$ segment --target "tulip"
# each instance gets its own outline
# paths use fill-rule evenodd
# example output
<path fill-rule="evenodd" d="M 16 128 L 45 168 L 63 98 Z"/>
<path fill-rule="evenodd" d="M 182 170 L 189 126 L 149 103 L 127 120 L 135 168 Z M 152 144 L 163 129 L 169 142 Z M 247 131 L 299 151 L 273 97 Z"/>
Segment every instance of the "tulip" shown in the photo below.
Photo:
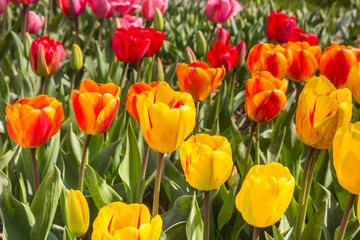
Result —
<path fill-rule="evenodd" d="M 164 72 L 163 65 L 160 58 L 158 57 L 155 62 L 153 67 L 152 76 L 152 80 L 155 81 L 164 81 Z"/>
<path fill-rule="evenodd" d="M 229 32 L 225 29 L 221 27 L 219 29 L 218 27 L 215 37 L 213 39 L 211 46 L 212 46 L 217 42 L 221 42 L 226 45 L 230 44 L 229 43 Z"/>
<path fill-rule="evenodd" d="M 84 235 L 87 231 L 88 230 L 90 217 L 88 204 L 85 198 L 80 191 L 71 189 L 68 196 L 67 201 L 67 224 L 69 229 L 71 233 L 77 237 L 80 237 Z"/>
<path fill-rule="evenodd" d="M 25 98 L 17 101 L 13 104 L 9 104 L 6 108 L 7 126 L 7 130 L 11 139 L 24 148 L 34 148 L 42 145 L 59 131 L 61 124 L 64 119 L 64 114 L 62 104 L 57 100 L 55 98 L 44 95 L 40 95 L 33 98 Z"/>
<path fill-rule="evenodd" d="M 158 8 L 161 12 L 163 15 L 166 10 L 169 2 L 169 0 L 143 0 L 142 5 L 141 12 L 144 19 L 151 21 L 153 21 L 155 17 L 156 8 Z"/>
<path fill-rule="evenodd" d="M 197 61 L 196 58 L 195 54 L 192 49 L 188 46 L 187 46 L 185 50 L 185 63 L 190 64 Z"/>
<path fill-rule="evenodd" d="M 242 7 L 237 0 L 207 0 L 206 5 L 205 14 L 208 20 L 212 21 L 214 23 L 223 23 L 227 21 L 229 17 L 234 16 L 236 16 L 242 9 Z"/>
<path fill-rule="evenodd" d="M 123 15 L 131 15 L 141 10 L 141 6 L 139 5 L 140 1 L 141 0 L 109 0 L 110 3 L 113 9 Z"/>
<path fill-rule="evenodd" d="M 160 49 L 164 41 L 166 36 L 165 32 L 161 31 L 157 31 L 153 28 L 134 28 L 142 37 L 144 39 L 148 39 L 150 40 L 150 44 L 148 49 L 146 53 L 145 54 L 146 57 L 150 57 L 156 54 Z"/>
<path fill-rule="evenodd" d="M 30 50 L 30 62 L 33 72 L 41 77 L 45 77 L 54 74 L 57 70 L 59 66 L 60 62 L 64 56 L 65 52 L 63 45 L 59 42 L 49 38 L 48 36 L 41 36 L 41 37 L 33 41 Z"/>
<path fill-rule="evenodd" d="M 9 0 L 0 0 L 0 14 L 4 13 L 6 10 L 7 6 L 9 2 Z"/>
<path fill-rule="evenodd" d="M 229 177 L 232 171 L 233 165 L 232 154 L 231 147 L 227 139 L 221 136 L 210 136 L 206 134 L 198 134 L 192 136 L 186 141 L 181 144 L 180 149 L 180 159 L 183 170 L 185 174 L 186 180 L 192 187 L 205 191 L 210 191 L 219 188 Z"/>
<path fill-rule="evenodd" d="M 238 53 L 238 62 L 236 66 L 238 67 L 242 67 L 245 63 L 246 49 L 246 45 L 244 41 L 241 41 L 236 48 Z"/>
<path fill-rule="evenodd" d="M 311 45 L 309 46 L 314 46 L 318 44 L 319 40 L 316 35 L 317 34 L 311 33 L 305 33 L 303 29 L 299 27 L 296 27 L 290 34 L 288 40 L 288 42 L 295 42 L 299 41 L 301 42 L 305 41 L 309 43 Z"/>
<path fill-rule="evenodd" d="M 38 2 L 39 1 L 41 0 L 11 0 L 11 2 L 18 3 L 25 5 L 27 5 Z"/>
<path fill-rule="evenodd" d="M 132 117 L 134 117 L 137 122 L 140 122 L 139 115 L 137 111 L 137 99 L 140 94 L 145 91 L 149 92 L 152 88 L 160 86 L 168 86 L 167 82 L 163 81 L 158 81 L 156 82 L 152 82 L 149 84 L 142 82 L 136 83 L 130 86 L 125 101 L 126 101 L 125 106 L 127 110 Z"/>
<path fill-rule="evenodd" d="M 212 68 L 221 68 L 223 65 L 228 73 L 237 63 L 238 61 L 238 53 L 235 47 L 231 45 L 226 45 L 220 42 L 216 43 L 215 43 L 213 48 L 209 50 L 207 54 L 207 58 Z"/>
<path fill-rule="evenodd" d="M 267 39 L 270 41 L 274 40 L 279 43 L 283 43 L 287 42 L 290 35 L 295 28 L 296 26 L 296 19 L 294 14 L 290 17 L 280 11 L 274 11 L 272 12 L 271 12 L 267 19 L 267 23 L 266 30 Z"/>
<path fill-rule="evenodd" d="M 257 71 L 257 66 L 255 66 L 259 61 L 260 58 L 264 53 L 265 52 L 274 48 L 275 47 L 273 44 L 261 43 L 260 43 L 255 45 L 250 49 L 246 63 L 251 73 Z"/>
<path fill-rule="evenodd" d="M 114 15 L 114 11 L 109 1 L 110 0 L 89 0 L 89 3 L 92 10 L 99 18 L 109 18 L 113 16 Z"/>
<path fill-rule="evenodd" d="M 178 147 L 191 132 L 194 129 L 196 112 L 194 102 L 190 94 L 186 93 L 177 92 L 168 86 L 162 86 L 152 89 L 148 92 L 146 91 L 139 95 L 137 101 L 137 109 L 140 121 L 141 129 L 145 139 L 149 146 L 160 153 L 170 153 L 177 149 Z"/>
<path fill-rule="evenodd" d="M 33 40 L 28 32 L 26 32 L 25 35 L 25 39 L 23 52 L 24 56 L 28 61 L 30 56 L 30 51 L 31 45 L 33 41 Z"/>
<path fill-rule="evenodd" d="M 128 205 L 121 202 L 114 202 L 102 208 L 101 208 L 93 224 L 93 232 L 91 238 L 93 240 L 102 240 L 106 239 L 119 240 L 156 240 L 160 238 L 162 226 L 162 218 L 158 215 L 154 216 L 150 221 L 150 213 L 146 205 L 142 204 L 132 204 Z"/>
<path fill-rule="evenodd" d="M 85 11 L 88 0 L 58 0 L 58 3 L 60 7 L 64 13 L 66 15 L 69 17 L 75 17 L 75 18 L 82 14 Z M 72 1 L 71 3 L 69 2 Z"/>
<path fill-rule="evenodd" d="M 29 11 L 29 23 L 28 32 L 31 34 L 35 33 L 40 30 L 43 26 L 45 22 L 45 17 L 43 16 L 41 17 L 36 14 L 37 13 L 33 11 Z"/>
<path fill-rule="evenodd" d="M 119 105 L 119 96 L 121 91 L 119 87 L 112 83 L 104 84 L 98 84 L 92 80 L 86 80 L 81 83 L 79 90 L 73 90 L 71 97 L 71 101 L 72 105 L 78 125 L 81 131 L 87 134 L 94 135 L 102 134 L 108 129 L 111 124 L 113 120 Z"/>
<path fill-rule="evenodd" d="M 333 83 L 336 88 L 341 88 L 345 86 L 350 68 L 358 62 L 357 58 L 353 51 L 348 48 L 344 46 L 340 46 L 335 42 L 330 45 L 332 46 L 326 48 L 320 60 L 319 66 L 320 70 L 320 74 L 326 77 Z"/>
<path fill-rule="evenodd" d="M 350 122 L 352 114 L 352 99 L 350 90 L 346 88 L 337 90 L 331 82 L 324 76 L 314 77 L 307 82 L 300 95 L 296 115 L 296 130 L 298 138 L 304 143 L 314 148 L 323 149 L 328 149 L 332 147 L 332 143 L 337 129 L 348 124 Z"/>
<path fill-rule="evenodd" d="M 158 31 L 163 31 L 164 23 L 163 16 L 160 10 L 158 9 L 160 8 L 156 8 L 155 12 L 154 23 L 154 29 Z"/>
<path fill-rule="evenodd" d="M 293 196 L 295 185 L 295 181 L 288 168 L 276 162 L 272 162 L 266 165 L 256 165 L 252 167 L 247 175 L 235 200 L 236 207 L 241 212 L 242 216 L 247 223 L 256 227 L 267 227 L 272 225 L 279 221 L 281 217 L 285 212 L 289 205 Z"/>
<path fill-rule="evenodd" d="M 189 93 L 193 97 L 194 101 L 202 101 L 208 97 L 212 91 L 220 86 L 224 77 L 226 72 L 224 67 L 220 68 L 209 68 L 205 62 L 195 62 L 190 64 L 182 63 L 178 64 L 176 70 L 179 83 L 179 87 L 181 91 Z"/>
<path fill-rule="evenodd" d="M 290 50 L 293 57 L 293 61 L 288 70 L 286 74 L 290 79 L 296 82 L 305 82 L 312 76 L 313 76 L 318 69 L 321 56 L 321 48 L 318 46 L 310 46 L 308 42 L 298 42 L 294 43 L 290 42 L 283 47 Z"/>
<path fill-rule="evenodd" d="M 202 32 L 199 30 L 196 35 L 196 40 L 195 51 L 198 56 L 204 56 L 207 51 L 207 41 L 206 41 L 204 36 Z"/>
<path fill-rule="evenodd" d="M 143 24 L 143 19 L 139 17 L 129 15 L 125 15 L 121 18 L 116 18 L 119 20 L 121 27 L 127 30 L 132 26 L 134 27 L 138 27 L 142 28 Z"/>
<path fill-rule="evenodd" d="M 280 80 L 272 76 L 269 72 L 263 71 L 254 74 L 251 79 L 246 82 L 245 93 L 245 110 L 249 118 L 259 123 L 266 122 L 271 120 L 282 110 L 285 105 L 287 100 L 286 96 L 286 92 L 288 87 L 288 82 L 284 79 Z"/>
<path fill-rule="evenodd" d="M 357 63 L 350 69 L 347 80 L 347 86 L 351 92 L 353 96 L 358 103 L 360 103 L 360 63 Z"/>
<path fill-rule="evenodd" d="M 73 44 L 70 63 L 70 68 L 75 71 L 79 71 L 82 68 L 83 64 L 83 56 L 82 52 L 80 48 L 77 44 Z"/>

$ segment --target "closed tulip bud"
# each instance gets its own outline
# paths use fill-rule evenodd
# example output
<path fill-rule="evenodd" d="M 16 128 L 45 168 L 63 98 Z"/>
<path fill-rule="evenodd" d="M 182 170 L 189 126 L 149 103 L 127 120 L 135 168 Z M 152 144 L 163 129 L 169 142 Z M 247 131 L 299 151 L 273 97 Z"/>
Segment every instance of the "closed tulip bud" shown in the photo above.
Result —
<path fill-rule="evenodd" d="M 199 30 L 196 35 L 196 39 L 195 50 L 196 54 L 201 57 L 202 56 L 204 56 L 207 50 L 207 43 L 203 34 L 200 30 Z"/>
<path fill-rule="evenodd" d="M 251 168 L 247 175 L 235 200 L 236 207 L 241 212 L 242 216 L 247 223 L 256 227 L 262 228 L 270 226 L 276 223 L 286 211 L 292 199 L 295 186 L 295 181 L 288 168 L 283 166 L 280 163 L 272 162 L 266 165 L 256 165 Z"/>
<path fill-rule="evenodd" d="M 197 61 L 196 58 L 195 54 L 192 49 L 188 46 L 187 45 L 185 52 L 185 63 L 190 64 Z"/>
<path fill-rule="evenodd" d="M 356 101 L 356 102 L 360 103 L 360 63 L 357 63 L 350 69 L 347 80 L 347 86 L 351 92 Z"/>
<path fill-rule="evenodd" d="M 180 151 L 180 159 L 183 170 L 185 174 L 186 180 L 192 187 L 205 191 L 210 191 L 219 188 L 230 176 L 233 166 L 231 147 L 227 139 L 221 136 L 212 136 L 205 134 L 198 134 L 192 136 L 186 141 L 181 144 Z"/>
<path fill-rule="evenodd" d="M 88 204 L 85 198 L 81 192 L 80 191 L 71 189 L 68 196 L 67 203 L 67 221 L 68 227 L 71 233 L 77 237 L 80 237 L 84 235 L 87 231 L 88 230 L 90 217 Z"/>
<path fill-rule="evenodd" d="M 360 147 L 360 122 L 342 127 L 338 129 L 334 138 L 333 151 L 333 162 L 337 177 L 340 184 L 343 188 L 347 190 L 351 193 L 357 195 L 360 191 L 360 169 L 359 171 L 360 159 L 358 154 L 358 150 Z"/>
<path fill-rule="evenodd" d="M 159 86 L 148 92 L 144 92 L 139 95 L 137 101 L 137 109 L 139 116 L 142 133 L 146 141 L 151 148 L 162 153 L 170 153 L 176 150 L 185 139 L 193 130 L 195 126 L 195 121 L 196 111 L 194 102 L 190 94 L 186 93 L 177 92 L 168 86 Z"/>
<path fill-rule="evenodd" d="M 162 31 L 163 29 L 163 16 L 161 12 L 157 7 L 155 11 L 154 25 L 154 29 L 158 31 Z"/>
<path fill-rule="evenodd" d="M 323 149 L 327 149 L 332 148 L 334 137 L 337 129 L 348 124 L 350 122 L 352 115 L 352 97 L 349 89 L 345 88 L 337 90 L 331 82 L 324 76 L 314 77 L 307 82 L 299 97 L 296 115 L 296 130 L 298 138 L 304 143 L 314 148 Z"/>
<path fill-rule="evenodd" d="M 91 238 L 93 240 L 103 240 L 107 239 L 116 240 L 156 240 L 160 238 L 163 223 L 161 218 L 158 214 L 151 219 L 150 213 L 146 205 L 142 204 L 127 204 L 120 202 L 114 202 L 100 209 L 98 215 L 95 219 L 93 225 L 93 232 Z"/>
<path fill-rule="evenodd" d="M 71 57 L 70 64 L 70 68 L 75 71 L 79 71 L 82 68 L 83 64 L 83 56 L 82 51 L 78 45 L 77 44 L 73 44 Z"/>
<path fill-rule="evenodd" d="M 238 53 L 238 62 L 236 66 L 237 67 L 241 67 L 245 64 L 246 50 L 246 45 L 244 41 L 241 41 L 236 48 Z"/>
<path fill-rule="evenodd" d="M 160 58 L 158 57 L 154 64 L 152 74 L 152 81 L 164 81 L 164 74 L 163 65 Z"/>
<path fill-rule="evenodd" d="M 116 19 L 115 24 L 116 28 L 121 28 L 122 27 L 121 24 L 120 20 L 117 18 Z"/>
<path fill-rule="evenodd" d="M 24 57 L 28 60 L 29 60 L 30 52 L 30 48 L 33 41 L 33 40 L 28 32 L 25 33 L 25 39 L 24 50 L 23 54 L 24 52 Z"/>
<path fill-rule="evenodd" d="M 217 42 L 221 42 L 226 45 L 230 44 L 229 43 L 229 32 L 225 29 L 221 27 L 219 28 L 218 28 L 215 36 L 212 41 L 210 45 L 212 46 Z"/>
<path fill-rule="evenodd" d="M 249 118 L 259 123 L 266 122 L 271 120 L 282 110 L 285 105 L 287 100 L 286 93 L 288 86 L 288 82 L 284 79 L 280 80 L 272 76 L 269 72 L 261 71 L 262 72 L 257 72 L 246 82 L 245 91 L 245 110 Z"/>
<path fill-rule="evenodd" d="M 229 187 L 235 187 L 237 185 L 238 181 L 239 174 L 238 173 L 237 168 L 238 167 L 234 166 L 229 178 L 227 182 L 228 182 Z"/>

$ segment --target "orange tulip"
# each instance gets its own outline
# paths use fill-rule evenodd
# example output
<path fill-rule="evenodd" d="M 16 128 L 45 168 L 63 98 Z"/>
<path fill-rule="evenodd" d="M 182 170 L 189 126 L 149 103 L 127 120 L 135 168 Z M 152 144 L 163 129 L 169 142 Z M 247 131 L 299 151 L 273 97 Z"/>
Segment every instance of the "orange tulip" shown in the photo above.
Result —
<path fill-rule="evenodd" d="M 274 46 L 273 44 L 263 43 L 259 43 L 252 47 L 249 52 L 248 57 L 246 62 L 251 73 L 255 72 L 254 71 L 255 64 L 258 62 L 261 56 L 264 52 L 274 48 Z"/>
<path fill-rule="evenodd" d="M 130 86 L 126 97 L 126 101 L 125 106 L 127 110 L 132 117 L 134 117 L 137 122 L 141 122 L 140 121 L 136 106 L 138 96 L 143 92 L 146 91 L 151 91 L 152 88 L 162 86 L 168 86 L 167 82 L 163 81 L 159 81 L 157 82 L 152 82 L 149 84 L 142 82 L 136 83 Z"/>
<path fill-rule="evenodd" d="M 254 74 L 253 77 L 246 82 L 245 95 L 245 110 L 248 116 L 253 120 L 260 123 L 270 121 L 282 110 L 285 105 L 287 100 L 286 96 L 286 92 L 288 87 L 288 82 L 284 79 L 280 80 L 272 76 L 269 72 L 263 71 Z"/>
<path fill-rule="evenodd" d="M 71 98 L 71 102 L 73 107 L 76 119 L 80 130 L 87 134 L 96 135 L 104 133 L 108 129 L 112 122 L 119 105 L 120 88 L 113 83 L 103 84 L 98 84 L 92 80 L 86 80 L 81 83 L 79 90 L 73 90 Z"/>
<path fill-rule="evenodd" d="M 320 46 L 312 46 L 307 42 L 298 42 L 294 43 L 290 42 L 283 47 L 291 51 L 293 57 L 293 61 L 291 65 L 286 74 L 290 79 L 296 82 L 305 82 L 318 70 L 319 66 L 319 62 L 322 54 Z"/>
<path fill-rule="evenodd" d="M 224 67 L 220 68 L 209 68 L 205 62 L 195 62 L 190 64 L 182 63 L 178 64 L 176 71 L 179 83 L 179 87 L 182 92 L 190 93 L 195 101 L 202 101 L 208 97 L 213 90 L 220 86 L 225 75 L 226 71 Z"/>
<path fill-rule="evenodd" d="M 57 99 L 44 95 L 40 95 L 33 98 L 25 98 L 17 101 L 13 104 L 9 104 L 6 108 L 7 126 L 7 130 L 11 139 L 24 148 L 34 148 L 42 145 L 59 131 L 61 124 L 64 119 L 64 115 L 62 105 Z"/>
<path fill-rule="evenodd" d="M 340 88 L 345 87 L 349 71 L 353 65 L 354 65 L 358 62 L 357 55 L 358 51 L 350 46 L 341 46 L 335 42 L 331 44 L 331 46 L 326 48 L 320 60 L 319 66 L 320 68 L 320 74 L 325 76 L 333 83 L 336 88 Z"/>

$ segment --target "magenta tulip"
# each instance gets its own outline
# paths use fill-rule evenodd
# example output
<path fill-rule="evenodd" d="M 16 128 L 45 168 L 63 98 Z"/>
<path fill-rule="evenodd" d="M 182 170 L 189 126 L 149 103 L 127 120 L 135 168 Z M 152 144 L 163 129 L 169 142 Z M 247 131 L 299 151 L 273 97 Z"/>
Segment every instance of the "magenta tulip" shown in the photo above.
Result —
<path fill-rule="evenodd" d="M 215 23 L 222 23 L 226 21 L 229 17 L 237 15 L 242 9 L 242 7 L 237 0 L 207 0 L 205 12 L 206 17 L 211 21 Z"/>
<path fill-rule="evenodd" d="M 65 15 L 73 17 L 77 17 L 83 13 L 85 11 L 87 2 L 89 0 L 58 0 L 59 5 L 62 10 L 65 14 Z M 70 5 L 70 1 L 72 1 L 72 8 Z"/>
<path fill-rule="evenodd" d="M 126 15 L 122 18 L 118 18 L 118 19 L 120 23 L 121 27 L 127 30 L 128 30 L 128 28 L 132 26 L 135 27 L 143 27 L 143 19 L 139 17 L 128 15 Z"/>
<path fill-rule="evenodd" d="M 109 0 L 110 3 L 113 9 L 118 12 L 122 14 L 122 15 L 126 15 L 126 14 L 130 15 L 137 12 L 141 10 L 140 1 L 141 0 Z"/>
<path fill-rule="evenodd" d="M 114 15 L 114 11 L 109 1 L 110 0 L 89 0 L 89 3 L 91 8 L 95 15 L 96 15 L 100 18 L 108 18 L 113 16 Z"/>
<path fill-rule="evenodd" d="M 0 14 L 4 13 L 6 10 L 6 8 L 9 2 L 9 0 L 0 0 Z"/>
<path fill-rule="evenodd" d="M 29 25 L 28 32 L 31 34 L 35 33 L 40 30 L 43 26 L 45 22 L 45 17 L 43 16 L 40 17 L 37 13 L 33 11 L 29 11 Z"/>
<path fill-rule="evenodd" d="M 142 14 L 143 18 L 147 20 L 152 21 L 154 20 L 156 8 L 158 8 L 161 12 L 163 15 L 166 10 L 169 2 L 169 0 L 143 0 L 142 5 Z"/>

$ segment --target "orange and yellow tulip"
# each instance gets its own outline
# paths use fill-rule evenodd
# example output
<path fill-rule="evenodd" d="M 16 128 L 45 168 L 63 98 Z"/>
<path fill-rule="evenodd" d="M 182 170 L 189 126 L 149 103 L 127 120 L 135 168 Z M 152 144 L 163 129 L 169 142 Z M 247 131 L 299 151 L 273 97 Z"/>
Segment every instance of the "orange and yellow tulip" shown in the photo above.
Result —
<path fill-rule="evenodd" d="M 79 90 L 73 90 L 71 98 L 72 107 L 73 107 L 76 119 L 80 130 L 87 134 L 94 135 L 102 134 L 108 129 L 111 124 L 113 120 L 119 105 L 120 100 L 119 99 L 120 92 L 121 92 L 119 87 L 112 83 L 103 84 L 99 84 L 90 79 L 82 82 Z"/>
<path fill-rule="evenodd" d="M 320 70 L 320 74 L 326 77 L 333 83 L 336 88 L 341 88 L 346 86 L 347 77 L 350 70 L 352 66 L 358 62 L 356 50 L 350 46 L 346 47 L 344 46 L 340 46 L 335 42 L 330 45 L 332 46 L 326 48 L 320 60 L 319 66 Z"/>
<path fill-rule="evenodd" d="M 353 95 L 355 99 L 359 104 L 360 102 L 360 63 L 356 63 L 350 70 L 348 75 L 347 82 L 347 86 Z"/>
<path fill-rule="evenodd" d="M 312 46 L 307 42 L 289 42 L 283 47 L 291 51 L 293 57 L 293 61 L 291 65 L 286 74 L 289 78 L 295 82 L 306 82 L 309 78 L 315 74 L 319 67 L 319 63 L 321 56 L 322 52 L 320 46 Z"/>
<path fill-rule="evenodd" d="M 194 128 L 195 124 L 196 111 L 194 102 L 190 94 L 174 91 L 170 86 L 161 86 L 152 89 L 151 91 L 145 91 L 138 96 L 137 103 L 137 108 L 142 132 L 146 141 L 151 148 L 162 153 L 170 153 L 177 149 L 178 147 L 191 132 Z"/>
<path fill-rule="evenodd" d="M 296 115 L 296 130 L 298 138 L 304 143 L 314 148 L 323 149 L 328 149 L 332 147 L 332 143 L 337 129 L 348 124 L 350 122 L 352 114 L 352 97 L 349 89 L 345 88 L 337 90 L 331 82 L 324 76 L 314 77 L 307 82 L 299 97 Z"/>
<path fill-rule="evenodd" d="M 179 83 L 179 87 L 182 92 L 186 92 L 192 95 L 194 101 L 202 101 L 208 97 L 213 90 L 220 86 L 225 75 L 226 71 L 224 67 L 220 68 L 211 68 L 204 62 L 195 62 L 190 64 L 182 63 L 178 64 L 176 71 Z"/>
<path fill-rule="evenodd" d="M 136 106 L 137 102 L 137 99 L 140 94 L 145 91 L 151 91 L 152 88 L 160 86 L 168 86 L 167 82 L 163 81 L 160 81 L 156 82 L 152 82 L 149 84 L 142 82 L 136 83 L 130 86 L 126 97 L 126 101 L 125 106 L 127 110 L 132 117 L 134 117 L 137 122 L 140 122 L 139 117 Z"/>
<path fill-rule="evenodd" d="M 121 202 L 114 202 L 100 209 L 98 215 L 94 221 L 93 226 L 92 240 L 132 240 L 159 240 L 162 228 L 162 218 L 158 215 L 151 219 L 150 213 L 146 205 L 140 204 L 132 204 L 128 205 Z"/>
<path fill-rule="evenodd" d="M 285 105 L 287 100 L 286 93 L 288 86 L 288 82 L 284 79 L 280 80 L 272 76 L 269 72 L 265 71 L 257 72 L 246 82 L 245 93 L 245 110 L 248 116 L 254 121 L 259 123 L 266 122 L 271 120 L 282 110 Z"/>
<path fill-rule="evenodd" d="M 255 45 L 250 49 L 246 62 L 246 63 L 251 73 L 253 73 L 254 72 L 255 64 L 259 62 L 259 60 L 263 53 L 274 48 L 274 45 L 272 44 L 264 43 L 260 43 Z"/>
<path fill-rule="evenodd" d="M 205 134 L 198 134 L 192 136 L 186 141 L 181 144 L 180 149 L 180 161 L 185 174 L 186 180 L 192 187 L 205 191 L 210 191 L 219 188 L 229 177 L 232 171 L 233 166 L 231 146 L 225 137 L 219 136 L 212 136 Z"/>
<path fill-rule="evenodd" d="M 62 104 L 55 98 L 44 95 L 40 95 L 33 98 L 25 98 L 17 101 L 13 104 L 9 104 L 6 108 L 7 126 L 7 130 L 11 139 L 24 148 L 34 148 L 43 145 L 44 143 L 58 132 L 64 119 L 64 114 Z"/>

